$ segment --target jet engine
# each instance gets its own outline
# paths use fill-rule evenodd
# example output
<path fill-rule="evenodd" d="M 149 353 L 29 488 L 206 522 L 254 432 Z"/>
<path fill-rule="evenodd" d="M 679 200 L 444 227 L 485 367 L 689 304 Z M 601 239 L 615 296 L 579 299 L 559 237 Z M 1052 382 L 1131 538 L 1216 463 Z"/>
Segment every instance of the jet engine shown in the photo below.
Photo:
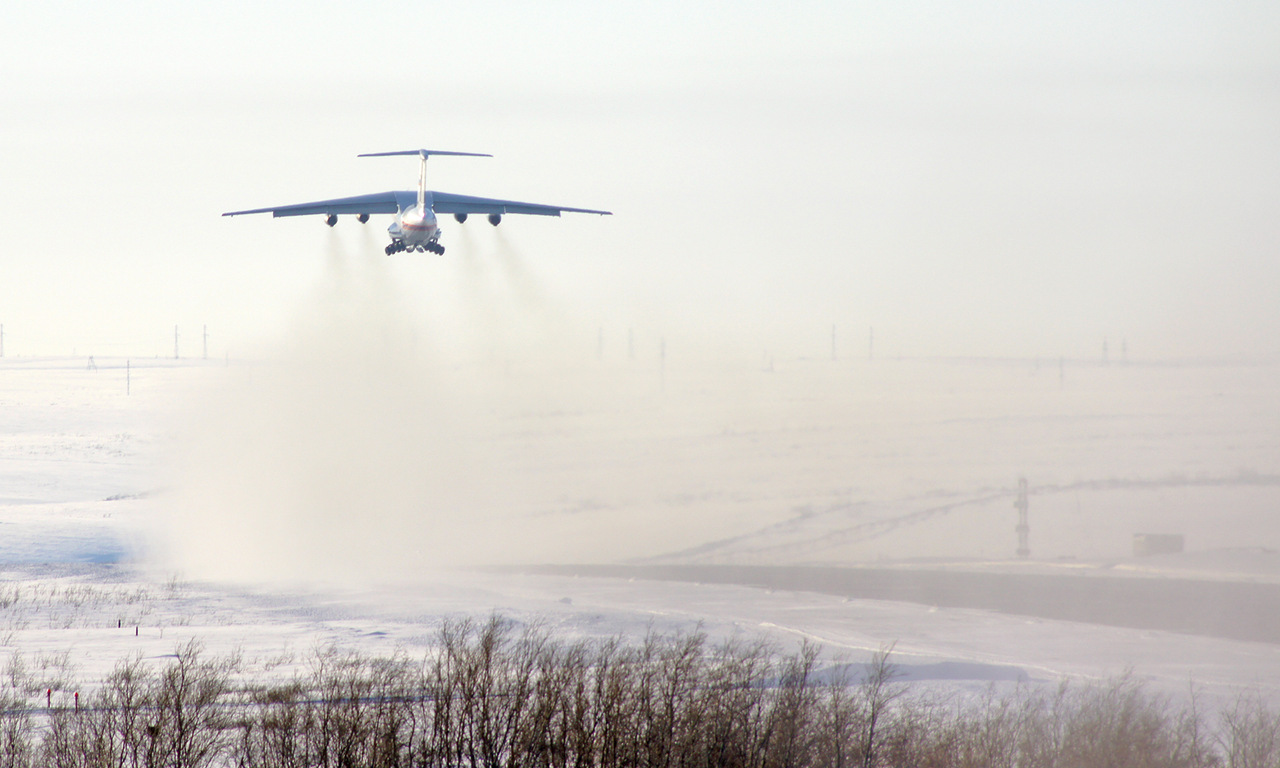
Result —
<path fill-rule="evenodd" d="M 464 223 L 468 217 L 468 213 L 462 212 L 464 213 L 455 213 L 454 216 L 455 220 L 459 223 Z"/>
<path fill-rule="evenodd" d="M 361 223 L 366 223 L 369 219 L 369 213 L 361 213 L 357 216 L 357 220 Z"/>
<path fill-rule="evenodd" d="M 501 221 L 501 214 L 494 213 L 488 215 L 488 220 L 490 224 L 494 226 L 498 226 Z"/>
<path fill-rule="evenodd" d="M 329 214 L 325 221 L 328 226 L 333 227 L 337 222 L 338 218 L 336 214 Z"/>

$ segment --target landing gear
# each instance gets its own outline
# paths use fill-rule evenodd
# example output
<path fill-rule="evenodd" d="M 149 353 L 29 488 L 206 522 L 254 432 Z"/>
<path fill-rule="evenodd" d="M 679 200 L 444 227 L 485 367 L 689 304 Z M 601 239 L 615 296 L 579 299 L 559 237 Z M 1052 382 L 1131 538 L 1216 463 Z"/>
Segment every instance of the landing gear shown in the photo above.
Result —
<path fill-rule="evenodd" d="M 446 250 L 437 242 L 432 242 L 410 246 L 399 240 L 394 241 L 385 248 L 385 253 L 389 256 L 402 251 L 423 252 L 431 252 L 442 256 Z"/>

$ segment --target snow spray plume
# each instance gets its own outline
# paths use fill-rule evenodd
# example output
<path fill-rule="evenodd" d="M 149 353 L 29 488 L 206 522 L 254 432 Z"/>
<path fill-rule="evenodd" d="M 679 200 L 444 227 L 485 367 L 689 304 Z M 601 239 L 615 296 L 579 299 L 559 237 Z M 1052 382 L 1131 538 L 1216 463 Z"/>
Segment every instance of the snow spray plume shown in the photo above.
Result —
<path fill-rule="evenodd" d="M 665 552 L 679 546 L 672 534 L 687 536 L 688 545 L 730 533 L 738 522 L 729 515 L 695 516 L 681 499 L 716 499 L 706 489 L 758 471 L 756 443 L 691 442 L 687 437 L 723 430 L 720 414 L 731 408 L 722 388 L 700 382 L 714 408 L 705 414 L 706 400 L 677 402 L 674 385 L 660 393 L 657 357 L 603 359 L 597 352 L 596 324 L 570 321 L 572 311 L 547 308 L 534 290 L 515 298 L 492 286 L 499 271 L 461 263 L 466 257 L 388 259 L 371 239 L 354 236 L 360 247 L 348 251 L 341 230 L 329 233 L 323 280 L 275 346 L 257 362 L 223 369 L 219 388 L 201 400 L 174 463 L 170 566 L 194 577 L 402 580 L 433 566 L 610 560 Z M 521 265 L 508 242 L 501 253 L 507 267 Z M 531 272 L 507 269 L 528 287 L 538 284 Z M 492 253 L 471 253 L 494 264 Z M 475 291 L 458 290 L 471 279 Z"/>
<path fill-rule="evenodd" d="M 264 362 L 227 371 L 230 380 L 203 405 L 205 413 L 193 423 L 178 465 L 179 478 L 171 540 L 176 567 L 194 575 L 249 578 L 391 576 L 414 569 L 484 560 L 492 467 L 476 438 L 492 431 L 482 385 L 457 374 L 430 352 L 428 335 L 392 281 L 387 260 L 367 241 L 353 260 L 344 253 L 337 233 L 330 233 L 324 281 L 311 303 Z"/>

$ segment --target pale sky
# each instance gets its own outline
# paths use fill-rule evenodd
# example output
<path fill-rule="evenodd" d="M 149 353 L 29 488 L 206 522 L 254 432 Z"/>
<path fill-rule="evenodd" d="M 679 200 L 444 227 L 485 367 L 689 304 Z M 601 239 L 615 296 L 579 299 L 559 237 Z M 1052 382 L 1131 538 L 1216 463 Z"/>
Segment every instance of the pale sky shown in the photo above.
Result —
<path fill-rule="evenodd" d="M 315 294 L 333 250 L 382 249 L 389 216 L 325 228 L 319 218 L 221 217 L 223 211 L 413 187 L 417 170 L 411 158 L 356 159 L 355 154 L 422 147 L 492 153 L 493 159 L 441 158 L 431 162 L 432 189 L 612 210 L 615 217 L 508 218 L 497 232 L 482 221 L 443 222 L 446 257 L 401 253 L 387 265 L 401 292 L 432 307 L 434 322 L 459 322 L 458 287 L 481 285 L 467 301 L 507 301 L 464 261 L 505 247 L 519 253 L 526 283 L 594 348 L 598 328 L 615 338 L 626 329 L 800 355 L 824 352 L 833 324 L 861 341 L 872 326 L 883 354 L 1090 357 L 1125 343 L 1132 359 L 1276 358 L 1280 351 L 1280 6 L 1273 2 L 1049 2 L 537 3 L 125 2 L 20 2 L 0 27 L 0 265 L 0 316 L 8 355 L 84 354 L 145 356 L 171 354 L 173 326 L 191 340 L 208 324 L 213 354 L 236 354 L 281 331 Z"/>

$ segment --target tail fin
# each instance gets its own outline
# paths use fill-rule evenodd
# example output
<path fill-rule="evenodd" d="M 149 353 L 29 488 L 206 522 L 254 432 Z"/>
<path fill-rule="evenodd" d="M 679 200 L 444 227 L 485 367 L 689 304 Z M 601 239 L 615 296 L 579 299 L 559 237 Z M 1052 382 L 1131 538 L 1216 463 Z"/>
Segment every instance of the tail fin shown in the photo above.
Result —
<path fill-rule="evenodd" d="M 425 203 L 425 186 L 426 164 L 427 158 L 432 155 L 461 156 L 492 157 L 491 154 L 435 150 L 419 149 L 417 150 L 410 150 L 374 153 L 365 153 L 357 156 L 362 157 L 399 156 L 417 155 L 421 158 L 420 167 L 420 174 L 417 199 L 419 210 L 422 210 Z"/>

